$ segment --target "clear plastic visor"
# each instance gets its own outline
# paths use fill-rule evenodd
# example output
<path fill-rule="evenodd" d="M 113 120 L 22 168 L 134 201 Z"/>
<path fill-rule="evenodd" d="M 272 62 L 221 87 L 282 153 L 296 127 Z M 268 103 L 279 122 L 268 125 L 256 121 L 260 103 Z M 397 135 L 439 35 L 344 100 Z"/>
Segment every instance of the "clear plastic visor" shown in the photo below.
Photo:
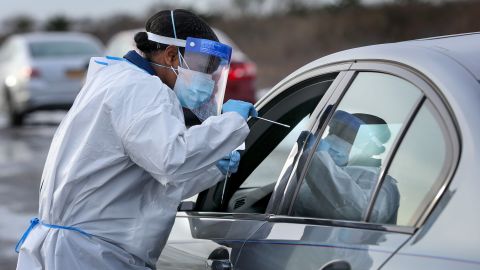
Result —
<path fill-rule="evenodd" d="M 186 42 L 185 51 L 183 58 L 183 63 L 181 62 L 182 67 L 190 70 L 203 73 L 214 81 L 214 85 L 211 97 L 203 104 L 197 108 L 190 110 L 202 120 L 204 120 L 210 116 L 219 115 L 221 114 L 227 82 L 229 70 L 231 53 L 232 49 L 227 45 L 221 43 L 203 39 L 187 38 Z"/>

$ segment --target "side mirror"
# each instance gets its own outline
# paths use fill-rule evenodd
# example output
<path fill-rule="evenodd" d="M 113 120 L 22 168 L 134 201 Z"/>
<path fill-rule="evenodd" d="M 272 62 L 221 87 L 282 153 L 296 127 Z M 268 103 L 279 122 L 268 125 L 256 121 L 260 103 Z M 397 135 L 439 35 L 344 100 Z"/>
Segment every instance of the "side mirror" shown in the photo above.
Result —
<path fill-rule="evenodd" d="M 195 202 L 191 201 L 182 201 L 179 206 L 178 205 L 177 211 L 191 211 L 195 210 Z"/>

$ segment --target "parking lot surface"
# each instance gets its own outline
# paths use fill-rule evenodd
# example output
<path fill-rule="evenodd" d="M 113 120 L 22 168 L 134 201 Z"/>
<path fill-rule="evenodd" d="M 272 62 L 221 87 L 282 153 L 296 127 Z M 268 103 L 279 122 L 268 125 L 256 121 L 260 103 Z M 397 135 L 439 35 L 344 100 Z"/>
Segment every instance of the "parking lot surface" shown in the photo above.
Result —
<path fill-rule="evenodd" d="M 11 270 L 16 268 L 17 255 L 14 250 L 15 244 L 29 224 L 29 220 L 37 215 L 38 207 L 38 191 L 42 172 L 50 144 L 58 124 L 64 116 L 64 112 L 55 112 L 51 113 L 38 113 L 31 116 L 26 122 L 25 126 L 17 128 L 11 128 L 7 126 L 5 117 L 0 116 L 0 231 L 0 270 Z"/>

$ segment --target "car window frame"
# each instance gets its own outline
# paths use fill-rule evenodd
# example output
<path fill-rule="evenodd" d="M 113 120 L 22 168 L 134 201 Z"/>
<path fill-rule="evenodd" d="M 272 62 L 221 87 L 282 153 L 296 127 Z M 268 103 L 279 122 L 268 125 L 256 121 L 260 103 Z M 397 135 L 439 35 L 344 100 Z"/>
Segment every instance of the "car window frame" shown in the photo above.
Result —
<path fill-rule="evenodd" d="M 268 94 L 257 103 L 256 106 L 260 106 L 260 113 L 264 107 L 276 97 L 290 91 L 297 91 L 306 87 L 307 86 L 320 82 L 323 78 L 332 74 L 337 74 L 333 81 L 324 93 L 324 97 L 320 99 L 320 103 L 326 99 L 329 99 L 344 74 L 350 67 L 354 63 L 350 62 L 346 62 L 342 63 L 338 63 L 320 68 L 314 68 L 308 69 L 292 78 L 284 80 L 274 87 L 278 93 L 273 98 Z M 293 163 L 289 161 L 294 149 L 292 149 L 285 163 L 281 165 L 281 172 L 271 196 L 265 213 L 243 213 L 211 211 L 207 210 L 203 211 L 197 209 L 189 211 L 181 211 L 190 216 L 204 216 L 226 218 L 232 217 L 239 218 L 251 217 L 255 219 L 265 219 L 271 214 L 272 210 L 268 207 L 273 199 L 277 197 L 282 197 L 282 194 L 279 193 L 277 187 L 284 171 L 286 165 Z M 311 129 L 316 119 L 318 104 L 316 104 L 312 112 L 307 128 Z M 249 119 L 248 123 L 251 129 L 256 124 L 256 120 Z M 232 197 L 233 193 L 226 197 L 227 201 Z M 218 188 L 221 183 L 220 183 L 211 188 Z M 250 147 L 247 143 L 247 149 Z M 304 85 L 307 81 L 308 85 Z"/>
<path fill-rule="evenodd" d="M 401 63 L 370 60 L 372 61 L 358 61 L 353 64 L 341 85 L 336 89 L 330 100 L 332 107 L 328 111 L 323 108 L 317 108 L 316 111 L 323 111 L 317 116 L 316 127 L 312 129 L 312 133 L 323 133 L 328 123 L 340 102 L 359 72 L 372 72 L 388 74 L 398 77 L 413 84 L 421 91 L 422 95 L 410 112 L 408 117 L 387 155 L 375 187 L 375 195 L 370 198 L 369 206 L 361 221 L 351 221 L 305 217 L 296 217 L 291 215 L 291 211 L 300 186 L 307 171 L 313 154 L 309 155 L 305 162 L 296 166 L 302 167 L 300 176 L 296 179 L 290 178 L 287 186 L 293 186 L 295 191 L 288 195 L 286 191 L 281 205 L 275 214 L 268 218 L 272 221 L 301 223 L 369 229 L 412 234 L 423 224 L 433 210 L 452 180 L 453 176 L 458 165 L 461 149 L 461 143 L 459 133 L 458 124 L 450 107 L 441 92 L 427 76 L 412 68 Z M 427 101 L 431 103 L 434 110 L 435 119 L 438 120 L 452 151 L 448 153 L 447 160 L 449 160 L 442 172 L 445 177 L 433 200 L 427 203 L 424 213 L 418 219 L 414 226 L 404 226 L 384 224 L 369 223 L 368 219 L 375 202 L 376 196 L 396 153 L 407 133 L 418 112 Z M 318 137 L 315 146 L 320 142 Z"/>
<path fill-rule="evenodd" d="M 242 161 L 237 172 L 231 176 L 225 189 L 225 194 L 223 204 L 219 205 L 215 212 L 229 213 L 226 209 L 230 200 L 234 194 L 247 179 L 270 154 L 278 145 L 270 144 L 265 145 L 261 143 L 268 139 L 267 134 L 280 127 L 255 119 L 249 119 L 248 123 L 251 131 L 245 142 L 246 147 L 242 154 Z M 330 82 L 327 88 L 324 88 L 323 96 L 327 92 L 337 75 L 333 73 L 330 73 L 325 75 L 312 78 L 278 93 L 273 99 L 259 110 L 259 114 L 268 119 L 285 123 L 292 124 L 282 118 L 291 118 L 287 116 L 293 111 L 301 110 L 301 105 L 312 100 L 307 96 L 320 96 L 310 87 Z M 220 181 L 215 187 L 215 194 L 223 190 L 223 181 Z M 280 143 L 292 130 L 289 130 L 282 139 L 275 138 Z M 263 147 L 261 154 L 256 150 L 259 146 Z M 212 202 L 215 205 L 217 201 L 213 193 Z M 205 209 L 205 202 L 201 202 L 199 207 Z M 312 105 L 312 112 L 317 107 L 317 102 Z M 279 165 L 279 173 L 281 171 L 283 164 Z M 232 212 L 235 213 L 248 214 L 248 212 Z M 247 158 L 254 157 L 253 161 Z M 249 149 L 254 149 L 251 154 Z M 282 133 L 285 130 L 277 130 Z M 288 108 L 283 111 L 286 105 Z M 293 146 L 294 145 L 290 145 L 290 150 Z M 262 158 L 258 158 L 259 154 Z"/>

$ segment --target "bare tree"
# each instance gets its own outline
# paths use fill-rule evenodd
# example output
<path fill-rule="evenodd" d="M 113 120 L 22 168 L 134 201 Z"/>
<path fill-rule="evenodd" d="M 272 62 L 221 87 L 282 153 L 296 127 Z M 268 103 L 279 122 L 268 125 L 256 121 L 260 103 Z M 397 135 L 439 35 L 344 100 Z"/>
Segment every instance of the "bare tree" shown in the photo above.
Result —
<path fill-rule="evenodd" d="M 8 30 L 6 30 L 10 33 L 21 33 L 30 32 L 34 30 L 35 24 L 35 20 L 31 17 L 28 15 L 20 15 L 10 18 L 5 21 L 5 25 Z"/>
<path fill-rule="evenodd" d="M 71 25 L 71 21 L 65 16 L 61 15 L 57 15 L 48 19 L 44 27 L 46 31 L 66 31 L 70 30 Z"/>
<path fill-rule="evenodd" d="M 87 28 L 83 28 L 84 31 L 94 34 L 98 37 L 104 42 L 108 41 L 112 36 L 118 32 L 125 30 L 131 30 L 144 27 L 145 18 L 139 18 L 126 14 L 117 14 L 94 22 L 90 24 L 86 24 Z M 87 26 L 95 27 L 92 29 Z"/>
<path fill-rule="evenodd" d="M 361 1 L 359 0 L 339 0 L 338 2 L 338 6 L 342 8 L 357 7 L 361 5 Z"/>
<path fill-rule="evenodd" d="M 233 3 L 236 8 L 240 11 L 240 13 L 244 15 L 249 14 L 254 14 L 258 12 L 262 7 L 264 0 L 234 0 Z"/>

